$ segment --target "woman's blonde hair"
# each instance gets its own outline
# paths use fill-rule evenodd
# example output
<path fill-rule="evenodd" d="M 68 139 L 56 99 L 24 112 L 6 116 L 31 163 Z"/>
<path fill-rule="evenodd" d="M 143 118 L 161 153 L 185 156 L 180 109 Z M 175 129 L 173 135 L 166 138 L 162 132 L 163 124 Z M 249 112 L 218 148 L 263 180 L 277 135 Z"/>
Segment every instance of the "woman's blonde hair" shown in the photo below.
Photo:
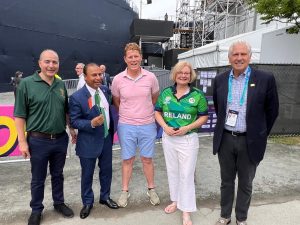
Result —
<path fill-rule="evenodd" d="M 187 66 L 190 70 L 191 74 L 190 75 L 190 82 L 188 83 L 192 83 L 196 78 L 196 73 L 192 67 L 192 66 L 189 62 L 183 61 L 178 62 L 176 65 L 175 65 L 171 71 L 170 76 L 170 80 L 174 81 L 175 83 L 176 81 L 176 75 L 180 72 L 181 72 L 182 69 Z"/>

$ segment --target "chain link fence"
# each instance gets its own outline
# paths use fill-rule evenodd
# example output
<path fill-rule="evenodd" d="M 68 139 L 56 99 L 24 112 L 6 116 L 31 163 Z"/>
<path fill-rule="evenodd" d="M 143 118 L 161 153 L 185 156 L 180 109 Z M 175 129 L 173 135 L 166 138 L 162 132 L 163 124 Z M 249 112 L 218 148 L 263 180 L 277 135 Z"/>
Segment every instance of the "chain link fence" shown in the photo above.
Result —
<path fill-rule="evenodd" d="M 272 130 L 272 134 L 296 135 L 300 135 L 300 65 L 257 65 L 257 68 L 262 70 L 269 71 L 273 72 L 277 83 L 280 107 L 279 105 L 279 116 Z"/>
<path fill-rule="evenodd" d="M 256 69 L 272 72 L 275 77 L 277 85 L 279 98 L 279 115 L 277 119 L 271 132 L 271 135 L 300 135 L 300 65 L 294 65 L 262 64 L 252 64 L 251 66 Z M 226 71 L 232 67 L 226 66 L 223 67 L 207 68 L 198 69 L 198 71 L 215 71 L 219 74 Z M 212 87 L 208 87 L 206 95 L 211 96 L 212 94 Z M 199 80 L 197 80 L 195 85 L 201 88 L 199 84 Z"/>

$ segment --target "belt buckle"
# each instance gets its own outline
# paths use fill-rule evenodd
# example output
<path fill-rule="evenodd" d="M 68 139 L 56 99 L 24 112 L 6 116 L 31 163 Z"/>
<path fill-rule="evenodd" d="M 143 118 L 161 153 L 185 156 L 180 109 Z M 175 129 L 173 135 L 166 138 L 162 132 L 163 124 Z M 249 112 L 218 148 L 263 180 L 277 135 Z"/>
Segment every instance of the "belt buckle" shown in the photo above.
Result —
<path fill-rule="evenodd" d="M 57 139 L 56 138 L 55 134 L 51 134 L 50 137 L 51 140 Z"/>
<path fill-rule="evenodd" d="M 234 131 L 231 131 L 232 136 L 236 136 L 235 137 L 237 136 Z"/>

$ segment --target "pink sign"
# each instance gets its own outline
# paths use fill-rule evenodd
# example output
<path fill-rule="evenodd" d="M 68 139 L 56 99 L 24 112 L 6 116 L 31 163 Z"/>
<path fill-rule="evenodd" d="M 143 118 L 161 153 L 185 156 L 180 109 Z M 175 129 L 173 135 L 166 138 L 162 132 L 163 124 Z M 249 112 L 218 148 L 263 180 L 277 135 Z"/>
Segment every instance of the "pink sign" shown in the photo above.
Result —
<path fill-rule="evenodd" d="M 17 138 L 17 133 L 14 121 L 13 113 L 14 107 L 11 105 L 0 105 L 0 157 L 9 156 L 20 156 L 21 154 L 19 150 Z"/>

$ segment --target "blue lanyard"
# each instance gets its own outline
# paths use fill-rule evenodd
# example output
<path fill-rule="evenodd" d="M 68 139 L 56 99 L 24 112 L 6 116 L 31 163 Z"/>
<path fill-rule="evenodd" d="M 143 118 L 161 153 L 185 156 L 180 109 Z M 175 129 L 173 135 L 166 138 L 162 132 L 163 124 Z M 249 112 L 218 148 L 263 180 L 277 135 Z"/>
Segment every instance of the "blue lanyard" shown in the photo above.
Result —
<path fill-rule="evenodd" d="M 245 97 L 248 86 L 249 79 L 251 71 L 251 67 L 250 69 L 249 65 L 245 73 L 246 74 L 245 77 L 245 81 L 243 89 L 242 95 L 240 99 L 240 106 L 242 106 L 245 100 Z M 231 103 L 232 103 L 232 83 L 234 75 L 233 76 L 233 72 L 232 70 L 229 76 L 228 83 L 228 102 Z"/>

